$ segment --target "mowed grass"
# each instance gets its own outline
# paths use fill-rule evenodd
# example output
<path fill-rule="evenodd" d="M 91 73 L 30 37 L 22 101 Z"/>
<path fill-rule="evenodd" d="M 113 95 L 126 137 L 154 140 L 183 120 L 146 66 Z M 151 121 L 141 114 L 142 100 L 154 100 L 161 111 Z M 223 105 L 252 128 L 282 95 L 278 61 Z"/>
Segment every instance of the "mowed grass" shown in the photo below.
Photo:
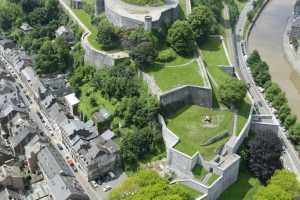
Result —
<path fill-rule="evenodd" d="M 167 125 L 170 130 L 177 135 L 180 139 L 179 143 L 175 147 L 176 149 L 187 154 L 191 156 L 198 151 L 207 160 L 212 159 L 216 153 L 218 149 L 228 141 L 229 137 L 226 137 L 212 144 L 205 146 L 204 145 L 208 140 L 210 138 L 223 133 L 226 131 L 232 132 L 233 118 L 233 113 L 227 110 L 223 110 L 221 111 L 193 105 L 184 108 L 178 111 L 175 115 L 171 116 L 167 119 Z M 204 120 L 206 116 L 211 116 L 214 126 L 208 127 L 204 124 Z"/>
<path fill-rule="evenodd" d="M 229 62 L 226 56 L 225 51 L 223 47 L 221 39 L 217 37 L 211 37 L 204 43 L 200 46 L 202 54 L 203 54 L 203 58 L 207 66 L 208 71 L 217 83 L 219 85 L 221 85 L 223 81 L 231 77 L 219 68 L 219 65 L 229 65 Z M 247 96 L 241 104 L 238 113 L 237 128 L 236 132 L 237 136 L 243 128 L 248 119 L 251 107 L 251 103 Z M 215 92 L 218 93 L 218 89 L 215 85 Z"/>
<path fill-rule="evenodd" d="M 162 91 L 167 91 L 183 85 L 189 85 L 202 86 L 203 84 L 203 80 L 201 76 L 199 71 L 199 67 L 196 61 L 192 58 L 185 58 L 177 55 L 176 59 L 170 62 L 166 63 L 159 63 L 157 62 L 152 66 L 146 69 L 145 70 L 145 71 L 153 76 L 157 84 Z"/>
<path fill-rule="evenodd" d="M 261 185 L 259 181 L 259 180 L 254 177 L 247 171 L 243 165 L 241 165 L 238 180 L 233 184 L 223 193 L 219 199 L 220 200 L 254 200 L 254 196 L 257 192 Z"/>
<path fill-rule="evenodd" d="M 91 84 L 86 84 L 81 87 L 81 93 L 80 100 L 79 109 L 82 114 L 89 119 L 91 118 L 94 113 L 98 111 L 102 108 L 104 108 L 113 113 L 115 108 L 114 107 L 111 103 L 111 102 L 102 97 L 101 93 L 94 90 L 90 85 Z M 91 105 L 91 99 L 93 98 L 96 100 L 97 104 L 98 105 Z"/>
<path fill-rule="evenodd" d="M 219 65 L 224 65 L 228 67 L 229 63 L 224 50 L 221 39 L 217 37 L 209 37 L 200 47 L 205 64 L 206 63 L 208 71 L 214 78 L 214 80 L 218 83 L 216 84 L 221 84 L 225 79 L 230 77 L 231 76 L 222 71 L 219 67 Z"/>
<path fill-rule="evenodd" d="M 202 196 L 203 194 L 191 188 L 186 186 L 187 185 L 179 184 L 182 189 L 183 187 L 183 190 L 187 192 L 193 199 L 195 199 Z"/>

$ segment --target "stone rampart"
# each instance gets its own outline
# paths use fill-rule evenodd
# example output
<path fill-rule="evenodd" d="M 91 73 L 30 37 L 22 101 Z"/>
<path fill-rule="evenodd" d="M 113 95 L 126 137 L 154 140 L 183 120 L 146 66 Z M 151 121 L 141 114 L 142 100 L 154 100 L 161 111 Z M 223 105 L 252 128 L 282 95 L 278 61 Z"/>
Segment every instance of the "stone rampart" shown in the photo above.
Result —
<path fill-rule="evenodd" d="M 89 37 L 90 33 L 85 33 L 82 37 L 81 43 L 84 50 L 85 50 L 85 54 L 84 56 L 85 62 L 90 63 L 88 64 L 94 65 L 98 68 L 102 68 L 105 66 L 113 66 L 119 60 L 126 58 L 128 58 L 128 54 L 124 52 L 114 53 L 110 53 L 105 51 L 101 51 L 94 48 L 90 45 L 87 38 Z"/>
<path fill-rule="evenodd" d="M 201 106 L 210 107 L 212 106 L 212 90 L 209 88 L 194 86 L 183 86 L 179 87 L 164 93 L 160 95 L 160 102 L 163 114 L 170 114 L 170 111 L 178 110 L 178 109 L 187 105 L 192 105 L 192 104 Z"/>

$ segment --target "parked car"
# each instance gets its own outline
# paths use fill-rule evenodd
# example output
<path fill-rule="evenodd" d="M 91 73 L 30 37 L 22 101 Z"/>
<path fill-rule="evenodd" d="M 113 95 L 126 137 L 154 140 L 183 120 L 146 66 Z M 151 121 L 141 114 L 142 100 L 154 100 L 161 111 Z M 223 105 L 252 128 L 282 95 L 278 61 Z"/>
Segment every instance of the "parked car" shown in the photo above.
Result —
<path fill-rule="evenodd" d="M 59 150 L 63 150 L 63 146 L 59 143 L 57 143 L 57 146 Z"/>
<path fill-rule="evenodd" d="M 96 180 L 95 182 L 94 180 L 89 183 L 95 188 L 99 187 L 98 186 L 98 183 L 97 185 Z"/>
<path fill-rule="evenodd" d="M 103 191 L 106 192 L 112 189 L 112 187 L 108 185 L 106 185 L 105 187 L 104 185 Z"/>

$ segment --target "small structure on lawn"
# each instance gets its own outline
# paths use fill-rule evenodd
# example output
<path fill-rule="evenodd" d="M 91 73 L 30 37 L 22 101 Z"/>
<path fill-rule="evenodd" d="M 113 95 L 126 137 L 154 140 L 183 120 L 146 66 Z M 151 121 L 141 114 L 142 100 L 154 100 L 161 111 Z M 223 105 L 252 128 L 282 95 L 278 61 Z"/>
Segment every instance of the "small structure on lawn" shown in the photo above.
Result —
<path fill-rule="evenodd" d="M 33 26 L 32 28 L 28 23 L 24 22 L 25 23 L 22 23 L 20 27 L 21 31 L 24 31 L 22 32 L 27 33 L 33 30 Z"/>

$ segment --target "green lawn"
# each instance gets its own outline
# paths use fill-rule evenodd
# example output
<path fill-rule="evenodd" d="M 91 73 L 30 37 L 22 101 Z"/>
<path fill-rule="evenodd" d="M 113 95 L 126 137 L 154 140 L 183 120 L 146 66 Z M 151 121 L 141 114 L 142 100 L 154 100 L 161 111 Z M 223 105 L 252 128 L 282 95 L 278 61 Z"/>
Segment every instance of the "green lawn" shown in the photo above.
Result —
<path fill-rule="evenodd" d="M 229 65 L 228 59 L 227 58 L 223 47 L 220 38 L 215 37 L 211 37 L 205 41 L 200 47 L 203 57 L 204 60 L 207 65 L 208 70 L 210 74 L 214 77 L 214 80 L 218 83 L 216 84 L 221 84 L 221 82 L 230 76 L 222 71 L 218 66 L 221 65 L 225 65 L 225 66 Z"/>
<path fill-rule="evenodd" d="M 191 58 L 185 58 L 177 55 L 176 59 L 170 62 L 166 63 L 159 63 L 157 62 L 152 66 L 147 69 L 145 69 L 145 71 L 153 76 L 157 84 L 160 88 L 163 91 L 167 91 L 176 87 L 184 85 L 195 85 L 199 86 L 203 85 L 203 80 L 201 76 L 199 71 L 199 67 L 196 61 Z M 185 66 L 180 66 L 183 65 Z"/>
<path fill-rule="evenodd" d="M 202 196 L 203 194 L 193 189 L 182 184 L 179 184 L 182 189 L 183 187 L 184 191 L 186 191 L 193 199 L 197 199 L 195 198 Z"/>
<path fill-rule="evenodd" d="M 261 185 L 259 181 L 255 178 L 241 165 L 240 169 L 240 173 L 237 182 L 236 182 L 229 187 L 221 196 L 218 200 L 254 200 L 254 196 L 258 190 Z"/>
<path fill-rule="evenodd" d="M 221 70 L 218 66 L 219 65 L 228 65 L 229 63 L 227 58 L 223 47 L 222 42 L 219 38 L 215 37 L 211 37 L 204 43 L 200 46 L 203 55 L 203 59 L 204 59 L 207 65 L 208 70 L 210 73 L 214 78 L 218 85 L 222 84 L 222 81 L 230 77 L 231 76 L 227 74 Z M 249 99 L 245 98 L 244 102 L 242 103 L 239 112 L 238 110 L 237 132 L 235 133 L 239 134 L 242 129 L 247 121 L 248 117 L 251 107 L 251 103 Z M 218 88 L 214 87 L 216 95 L 218 92 Z M 217 94 L 215 99 L 219 100 Z"/>
<path fill-rule="evenodd" d="M 242 130 L 245 125 L 245 124 L 247 121 L 250 113 L 251 107 L 252 106 L 249 98 L 247 97 L 246 97 L 243 102 L 240 106 L 240 108 L 238 112 L 238 116 L 237 127 L 236 134 L 239 134 L 241 130 Z"/>
<path fill-rule="evenodd" d="M 217 174 L 212 174 L 210 178 L 208 179 L 207 184 L 208 185 L 210 186 L 212 184 L 221 176 L 215 175 Z"/>
<path fill-rule="evenodd" d="M 180 9 L 182 10 L 184 15 L 186 15 L 186 0 L 179 0 Z"/>
<path fill-rule="evenodd" d="M 114 111 L 114 106 L 107 100 L 101 96 L 100 92 L 95 92 L 92 87 L 88 84 L 86 84 L 81 87 L 81 92 L 79 108 L 80 112 L 89 119 L 91 118 L 92 114 L 98 111 L 102 108 L 104 108 L 113 113 Z M 91 98 L 95 98 L 97 105 L 91 105 Z"/>
<path fill-rule="evenodd" d="M 160 6 L 164 4 L 164 0 L 123 0 L 123 1 L 128 3 L 131 4 L 139 5 L 144 6 Z"/>
<path fill-rule="evenodd" d="M 232 132 L 233 117 L 233 113 L 227 110 L 215 110 L 203 107 L 197 106 L 189 106 L 180 110 L 174 115 L 167 119 L 167 125 L 180 139 L 179 143 L 174 147 L 177 149 L 191 156 L 198 151 L 200 152 L 203 157 L 207 160 L 212 159 L 216 153 L 217 150 L 228 141 L 229 137 L 226 137 L 212 144 L 204 146 L 208 139 L 222 133 L 226 131 Z M 210 116 L 213 122 L 209 125 L 205 124 L 204 120 L 206 116 Z"/>

